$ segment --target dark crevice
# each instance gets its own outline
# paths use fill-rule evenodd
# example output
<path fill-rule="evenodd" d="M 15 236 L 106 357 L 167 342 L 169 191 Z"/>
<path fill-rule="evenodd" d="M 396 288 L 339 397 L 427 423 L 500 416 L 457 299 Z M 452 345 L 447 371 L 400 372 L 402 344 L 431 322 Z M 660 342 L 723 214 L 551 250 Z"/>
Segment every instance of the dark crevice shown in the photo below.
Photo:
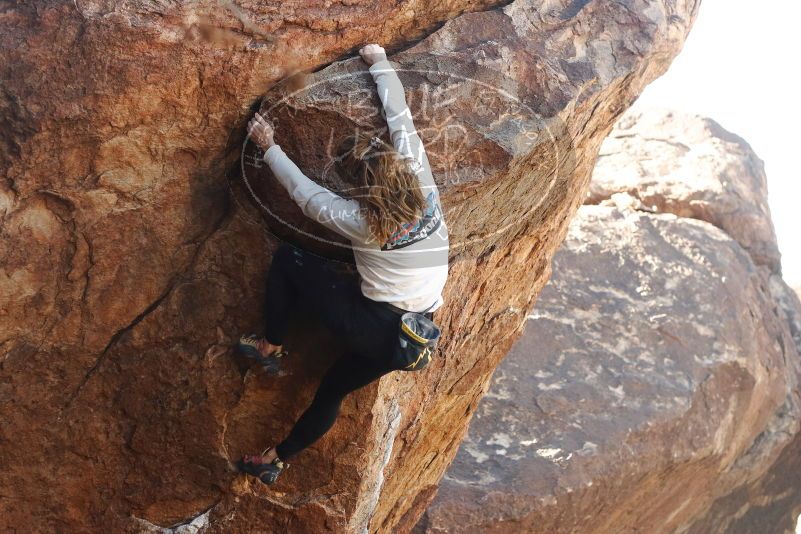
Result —
<path fill-rule="evenodd" d="M 709 225 L 721 231 L 739 247 L 752 261 L 755 266 L 764 266 L 770 268 L 772 274 L 781 274 L 781 266 L 771 267 L 770 261 L 760 257 L 758 249 L 753 249 L 742 242 L 726 228 L 714 217 L 705 218 L 696 213 L 683 213 L 671 208 L 666 202 L 672 199 L 665 197 L 653 207 L 648 206 L 643 199 L 639 196 L 640 192 L 634 188 L 629 190 L 607 191 L 602 194 L 589 196 L 584 200 L 583 205 L 587 205 L 617 207 L 612 204 L 612 196 L 616 194 L 625 194 L 636 200 L 640 205 L 630 207 L 632 211 L 649 215 L 672 215 L 680 219 L 698 221 Z"/>
<path fill-rule="evenodd" d="M 576 17 L 579 13 L 589 2 L 589 0 L 574 0 L 564 8 L 560 16 L 565 19 L 570 19 Z"/>
<path fill-rule="evenodd" d="M 447 19 L 434 22 L 429 27 L 422 29 L 418 35 L 407 41 L 400 40 L 399 42 L 385 46 L 388 57 L 407 51 L 437 32 L 449 22 L 454 20 L 466 14 L 479 13 L 502 9 L 508 5 L 514 2 L 514 0 L 501 0 L 490 5 L 481 7 L 476 9 L 466 9 Z M 312 69 L 309 73 L 316 73 L 325 69 L 335 63 L 349 59 L 349 58 L 358 56 L 358 50 L 363 45 L 357 45 L 340 54 L 337 58 Z"/>
<path fill-rule="evenodd" d="M 130 323 L 115 333 L 105 347 L 93 365 L 87 372 L 75 390 L 71 395 L 66 403 L 65 408 L 69 408 L 72 403 L 84 386 L 99 368 L 105 359 L 109 351 L 119 340 L 123 336 L 157 308 L 171 292 L 176 285 L 176 281 L 171 281 L 166 290 L 152 303 L 141 313 L 134 318 Z"/>

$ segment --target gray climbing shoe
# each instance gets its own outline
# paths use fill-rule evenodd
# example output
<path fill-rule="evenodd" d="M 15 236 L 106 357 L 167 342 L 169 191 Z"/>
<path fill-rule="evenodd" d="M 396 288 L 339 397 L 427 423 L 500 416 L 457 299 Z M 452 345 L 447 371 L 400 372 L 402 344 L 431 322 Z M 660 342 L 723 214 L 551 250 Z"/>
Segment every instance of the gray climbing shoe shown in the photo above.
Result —
<path fill-rule="evenodd" d="M 264 357 L 258 349 L 259 342 L 263 341 L 263 338 L 253 334 L 241 336 L 237 347 L 238 351 L 246 357 L 259 363 L 268 374 L 278 374 L 281 367 L 281 359 L 288 354 L 285 350 L 279 351 L 275 351 Z"/>
<path fill-rule="evenodd" d="M 268 448 L 259 455 L 244 455 L 237 463 L 237 467 L 239 471 L 258 478 L 263 483 L 269 485 L 274 484 L 278 477 L 289 464 L 276 457 L 272 462 L 267 462 L 265 458 L 266 454 L 270 449 Z"/>

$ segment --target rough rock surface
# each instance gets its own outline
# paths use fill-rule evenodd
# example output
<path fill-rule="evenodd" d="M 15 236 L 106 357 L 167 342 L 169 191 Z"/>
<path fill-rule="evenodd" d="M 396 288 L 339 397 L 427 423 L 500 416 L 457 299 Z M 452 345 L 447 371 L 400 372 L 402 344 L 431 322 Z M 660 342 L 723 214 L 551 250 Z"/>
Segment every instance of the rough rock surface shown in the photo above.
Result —
<path fill-rule="evenodd" d="M 746 145 L 708 119 L 661 112 L 625 115 L 603 146 L 590 189 L 610 195 L 599 204 L 581 207 L 553 264 L 554 275 L 541 294 L 519 341 L 494 372 L 489 390 L 480 403 L 465 438 L 417 532 L 673 532 L 714 533 L 792 532 L 801 504 L 798 476 L 801 435 L 801 302 L 764 260 L 764 251 L 777 251 L 766 206 L 764 176 L 760 162 Z M 683 157 L 675 159 L 678 170 L 669 167 L 674 148 L 686 156 L 683 145 L 705 154 L 692 175 Z M 732 183 L 741 184 L 739 203 L 716 201 Z M 739 213 L 759 228 L 750 230 L 731 213 Z M 701 199 L 709 205 L 694 212 L 690 199 Z M 626 185 L 623 193 L 611 194 L 615 180 Z M 693 217 L 700 213 L 724 229 Z M 643 172 L 642 187 L 633 179 Z M 652 145 L 664 145 L 665 156 Z M 741 176 L 730 169 L 752 172 Z"/>
<path fill-rule="evenodd" d="M 767 182 L 763 163 L 742 138 L 725 130 L 713 120 L 694 115 L 679 114 L 666 110 L 650 110 L 646 113 L 631 112 L 618 122 L 602 146 L 588 196 L 588 203 L 597 203 L 617 193 L 626 193 L 638 199 L 644 208 L 703 220 L 721 228 L 747 250 L 758 265 L 766 265 L 779 272 L 780 257 L 767 199 Z"/>
<path fill-rule="evenodd" d="M 617 117 L 678 52 L 699 8 L 696 0 L 626 1 L 516 1 L 493 9 L 489 2 L 351 2 L 337 4 L 80 0 L 0 4 L 0 143 L 2 231 L 0 277 L 0 527 L 28 531 L 146 531 L 179 524 L 203 524 L 210 532 L 404 532 L 417 522 L 454 454 L 493 369 L 510 347 L 549 272 L 549 263 L 586 191 L 598 147 Z M 391 59 L 495 84 L 488 96 L 435 72 L 406 78 L 412 108 L 422 115 L 425 99 L 454 88 L 453 98 L 443 102 L 470 147 L 453 151 L 457 160 L 434 165 L 471 170 L 453 183 L 443 183 L 443 197 L 455 243 L 445 307 L 437 315 L 446 337 L 438 361 L 417 376 L 393 374 L 349 397 L 332 432 L 303 453 L 271 491 L 232 474 L 230 460 L 281 438 L 309 401 L 320 375 L 337 355 L 335 339 L 300 322 L 288 342 L 294 353 L 283 376 L 273 377 L 238 367 L 228 347 L 241 332 L 258 327 L 263 277 L 276 243 L 240 182 L 226 178 L 239 157 L 244 125 L 261 94 L 298 69 L 314 69 L 348 55 L 366 41 L 387 42 L 397 49 L 421 42 Z M 344 118 L 323 101 L 303 109 L 309 128 L 281 121 L 278 131 L 316 142 L 308 129 Z M 514 113 L 492 99 L 499 86 L 528 113 Z M 318 147 L 297 159 L 302 168 L 314 169 L 321 151 Z M 314 73 L 317 81 L 354 65 L 353 61 Z M 286 92 L 275 86 L 271 98 Z"/>

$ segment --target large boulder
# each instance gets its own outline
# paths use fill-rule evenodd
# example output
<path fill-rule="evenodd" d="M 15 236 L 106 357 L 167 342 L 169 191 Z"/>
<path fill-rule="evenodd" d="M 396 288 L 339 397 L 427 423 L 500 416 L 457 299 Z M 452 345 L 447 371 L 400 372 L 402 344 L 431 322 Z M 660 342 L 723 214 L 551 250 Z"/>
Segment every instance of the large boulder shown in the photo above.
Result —
<path fill-rule="evenodd" d="M 549 272 L 550 261 L 584 195 L 600 143 L 616 119 L 677 54 L 699 8 L 696 0 L 568 1 L 518 0 L 496 8 L 489 2 L 353 2 L 328 6 L 218 3 L 114 2 L 86 0 L 62 3 L 35 2 L 6 7 L 0 19 L 2 214 L 0 332 L 0 458 L 0 527 L 30 531 L 138 531 L 191 523 L 216 532 L 320 532 L 407 531 L 417 522 L 454 454 L 492 371 L 510 347 Z M 296 459 L 276 487 L 267 489 L 231 472 L 231 460 L 282 438 L 310 400 L 320 376 L 338 353 L 336 339 L 300 320 L 287 343 L 294 352 L 282 376 L 271 376 L 237 366 L 228 349 L 238 334 L 258 327 L 264 273 L 278 240 L 264 228 L 280 231 L 247 192 L 253 169 L 236 178 L 244 125 L 266 91 L 265 106 L 304 89 L 281 109 L 303 106 L 303 121 L 289 121 L 277 110 L 281 140 L 310 174 L 323 156 L 322 126 L 354 120 L 333 98 L 331 81 L 347 70 L 352 87 L 370 87 L 358 59 L 323 67 L 350 54 L 365 41 L 381 41 L 405 52 L 390 57 L 402 67 L 411 105 L 422 126 L 426 123 L 424 102 L 449 92 L 437 112 L 464 133 L 465 146 L 448 150 L 426 133 L 433 151 L 453 159 L 435 163 L 454 244 L 445 307 L 436 314 L 445 336 L 437 361 L 419 375 L 392 374 L 349 397 L 333 430 Z M 297 70 L 315 71 L 272 87 Z M 448 167 L 458 179 L 443 181 Z"/>
<path fill-rule="evenodd" d="M 780 255 L 768 205 L 767 182 L 763 162 L 742 138 L 726 130 L 709 118 L 666 110 L 627 113 L 615 126 L 602 146 L 591 183 L 587 203 L 598 203 L 616 194 L 626 194 L 638 199 L 643 208 L 706 221 L 722 229 L 742 245 L 758 265 L 766 265 L 778 273 L 780 265 Z"/>
<path fill-rule="evenodd" d="M 489 390 L 479 404 L 467 434 L 432 503 L 417 527 L 417 532 L 695 532 L 789 532 L 801 507 L 801 487 L 798 483 L 798 452 L 801 440 L 801 304 L 762 253 L 777 250 L 766 205 L 764 175 L 755 155 L 743 142 L 708 119 L 674 113 L 626 114 L 604 145 L 592 179 L 590 203 L 581 207 L 553 264 L 554 275 L 541 294 L 520 339 L 494 372 Z M 686 159 L 693 150 L 703 154 L 705 164 L 690 168 Z M 735 192 L 725 192 L 734 183 L 742 194 L 735 206 Z"/>

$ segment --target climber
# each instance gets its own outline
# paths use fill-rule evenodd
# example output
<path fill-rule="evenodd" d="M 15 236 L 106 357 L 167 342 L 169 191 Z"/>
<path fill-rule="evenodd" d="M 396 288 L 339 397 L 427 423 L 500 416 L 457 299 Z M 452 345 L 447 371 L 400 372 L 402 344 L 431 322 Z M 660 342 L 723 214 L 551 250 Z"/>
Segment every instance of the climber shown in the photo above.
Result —
<path fill-rule="evenodd" d="M 391 144 L 372 134 L 359 131 L 345 138 L 337 152 L 337 168 L 357 182 L 358 200 L 343 198 L 306 177 L 273 140 L 273 127 L 258 112 L 248 125 L 249 137 L 265 151 L 263 158 L 304 214 L 351 241 L 360 281 L 335 272 L 327 260 L 284 243 L 274 253 L 266 284 L 264 336 L 250 335 L 241 337 L 238 348 L 273 370 L 285 354 L 283 345 L 290 308 L 297 303 L 310 308 L 326 326 L 342 338 L 348 349 L 326 372 L 312 401 L 284 440 L 257 455 L 245 455 L 238 463 L 238 469 L 272 485 L 291 459 L 326 433 L 334 423 L 344 396 L 399 368 L 390 363 L 389 353 L 397 342 L 399 317 L 408 311 L 421 313 L 430 319 L 433 311 L 443 304 L 442 292 L 448 273 L 448 233 L 442 213 L 439 196 L 422 143 L 416 131 L 400 81 L 381 46 L 369 43 L 358 51 L 368 65 L 384 110 Z"/>

